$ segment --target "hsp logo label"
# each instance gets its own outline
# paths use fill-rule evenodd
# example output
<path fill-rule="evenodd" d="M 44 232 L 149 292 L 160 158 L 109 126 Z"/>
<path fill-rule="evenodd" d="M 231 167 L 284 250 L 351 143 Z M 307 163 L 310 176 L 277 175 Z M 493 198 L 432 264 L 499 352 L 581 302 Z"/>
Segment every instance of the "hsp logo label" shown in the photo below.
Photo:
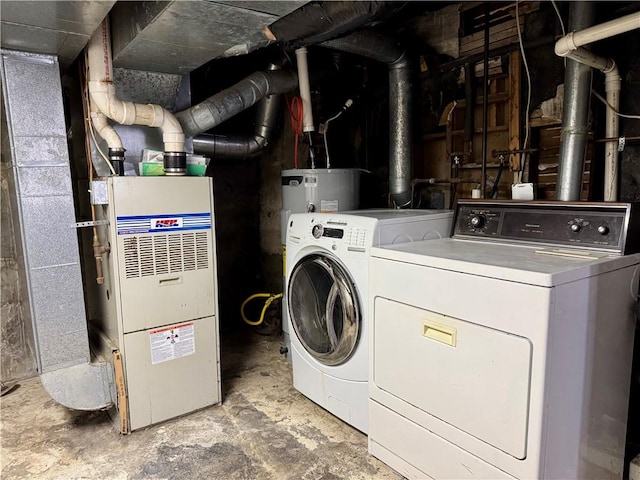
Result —
<path fill-rule="evenodd" d="M 160 229 L 181 228 L 183 225 L 182 218 L 173 218 L 153 219 L 151 224 L 152 229 Z"/>

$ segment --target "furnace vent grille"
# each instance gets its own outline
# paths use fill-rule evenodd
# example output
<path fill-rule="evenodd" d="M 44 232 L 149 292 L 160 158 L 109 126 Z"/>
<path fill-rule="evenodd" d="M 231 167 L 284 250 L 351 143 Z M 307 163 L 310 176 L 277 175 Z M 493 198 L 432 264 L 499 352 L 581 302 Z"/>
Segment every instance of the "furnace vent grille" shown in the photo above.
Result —
<path fill-rule="evenodd" d="M 160 234 L 128 237 L 124 239 L 125 275 L 127 279 L 172 273 L 205 269 L 209 267 L 209 257 L 207 232 L 188 232 L 190 233 Z"/>

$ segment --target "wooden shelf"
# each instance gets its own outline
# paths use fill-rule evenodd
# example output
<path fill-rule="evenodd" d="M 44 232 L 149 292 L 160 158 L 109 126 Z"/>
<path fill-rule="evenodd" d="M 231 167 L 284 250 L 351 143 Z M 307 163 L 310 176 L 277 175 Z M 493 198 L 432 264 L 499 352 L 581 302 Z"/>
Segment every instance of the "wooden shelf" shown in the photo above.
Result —
<path fill-rule="evenodd" d="M 430 141 L 441 140 L 446 139 L 446 132 L 438 132 L 434 133 L 426 134 L 422 135 L 422 140 L 426 141 Z M 508 132 L 509 128 L 508 125 L 502 125 L 498 126 L 492 126 L 487 129 L 488 133 L 503 132 Z M 459 136 L 464 135 L 464 130 L 455 130 L 450 133 L 455 136 Z M 474 134 L 482 134 L 482 129 L 474 129 Z"/>
<path fill-rule="evenodd" d="M 446 139 L 446 133 L 444 132 L 439 132 L 435 133 L 425 134 L 422 136 L 422 140 L 427 141 L 439 140 L 443 140 Z"/>
<path fill-rule="evenodd" d="M 509 130 L 509 126 L 507 125 L 500 125 L 496 126 L 490 126 L 486 129 L 488 133 L 503 132 L 508 132 Z M 464 130 L 454 130 L 453 132 L 452 130 L 452 135 L 457 136 L 464 135 Z M 474 134 L 481 134 L 484 130 L 480 128 L 476 128 L 475 130 L 474 128 Z"/>
<path fill-rule="evenodd" d="M 464 164 L 459 168 L 466 169 L 481 169 L 483 165 L 476 163 L 470 163 L 468 164 Z M 489 168 L 498 168 L 500 167 L 500 163 L 487 163 L 486 167 Z"/>
<path fill-rule="evenodd" d="M 510 97 L 508 92 L 502 92 L 498 93 L 488 94 L 488 101 L 487 99 L 488 104 L 498 103 L 502 103 L 508 101 Z M 466 99 L 461 99 L 456 101 L 456 108 L 466 107 Z M 483 105 L 483 95 L 476 96 L 476 105 Z"/>

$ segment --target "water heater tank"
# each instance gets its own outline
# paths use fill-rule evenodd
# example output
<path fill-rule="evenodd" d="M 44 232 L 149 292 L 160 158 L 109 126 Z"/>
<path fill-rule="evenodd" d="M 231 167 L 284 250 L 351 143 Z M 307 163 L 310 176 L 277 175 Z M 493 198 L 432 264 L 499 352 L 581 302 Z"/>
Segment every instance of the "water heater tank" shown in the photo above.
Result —
<path fill-rule="evenodd" d="M 325 213 L 358 209 L 360 193 L 360 175 L 363 170 L 357 169 L 295 169 L 282 171 L 282 191 L 283 205 L 282 218 L 283 222 L 281 234 L 283 245 L 285 242 L 286 222 L 290 214 L 295 213 L 316 212 Z"/>

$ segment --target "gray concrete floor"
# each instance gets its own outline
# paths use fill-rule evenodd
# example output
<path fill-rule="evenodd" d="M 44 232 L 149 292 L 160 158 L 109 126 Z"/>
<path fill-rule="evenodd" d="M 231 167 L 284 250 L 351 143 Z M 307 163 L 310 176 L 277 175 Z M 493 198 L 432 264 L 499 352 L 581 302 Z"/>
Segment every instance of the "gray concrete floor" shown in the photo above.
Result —
<path fill-rule="evenodd" d="M 222 358 L 223 403 L 125 436 L 117 434 L 105 412 L 81 412 L 69 410 L 53 401 L 43 389 L 37 377 L 20 382 L 20 388 L 0 399 L 1 468 L 0 475 L 3 480 L 28 478 L 49 479 L 240 479 L 399 479 L 403 478 L 367 452 L 367 437 L 325 411 L 293 389 L 291 367 L 278 352 L 281 343 L 278 337 L 243 332 L 223 336 Z"/>

